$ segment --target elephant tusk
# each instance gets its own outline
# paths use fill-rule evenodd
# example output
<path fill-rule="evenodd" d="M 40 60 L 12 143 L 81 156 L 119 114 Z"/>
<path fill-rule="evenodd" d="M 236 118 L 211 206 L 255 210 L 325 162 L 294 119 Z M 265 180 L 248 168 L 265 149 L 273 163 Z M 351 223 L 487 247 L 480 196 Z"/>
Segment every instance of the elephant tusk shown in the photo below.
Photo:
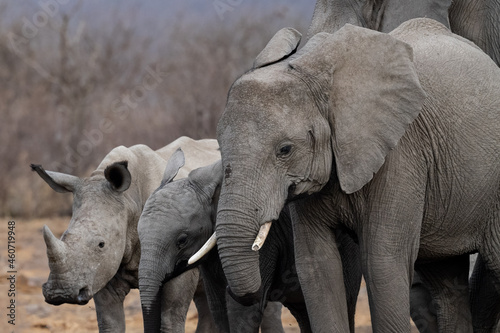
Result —
<path fill-rule="evenodd" d="M 261 226 L 257 236 L 253 244 L 252 249 L 253 251 L 257 251 L 260 250 L 264 243 L 266 239 L 272 224 L 272 221 L 268 222 L 267 222 Z"/>
<path fill-rule="evenodd" d="M 190 265 L 196 262 L 202 258 L 205 255 L 214 247 L 215 247 L 217 239 L 215 231 L 212 235 L 200 249 L 194 255 L 189 258 L 188 263 Z"/>

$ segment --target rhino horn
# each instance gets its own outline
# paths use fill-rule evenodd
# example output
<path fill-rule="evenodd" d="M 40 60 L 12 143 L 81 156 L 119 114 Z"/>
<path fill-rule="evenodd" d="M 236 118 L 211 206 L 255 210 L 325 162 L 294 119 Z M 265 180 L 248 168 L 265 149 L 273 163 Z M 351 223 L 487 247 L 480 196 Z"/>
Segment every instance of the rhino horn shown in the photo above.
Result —
<path fill-rule="evenodd" d="M 64 260 L 65 246 L 64 242 L 56 238 L 47 225 L 44 225 L 43 230 L 43 236 L 46 244 L 47 250 L 47 255 L 50 263 L 62 262 Z"/>

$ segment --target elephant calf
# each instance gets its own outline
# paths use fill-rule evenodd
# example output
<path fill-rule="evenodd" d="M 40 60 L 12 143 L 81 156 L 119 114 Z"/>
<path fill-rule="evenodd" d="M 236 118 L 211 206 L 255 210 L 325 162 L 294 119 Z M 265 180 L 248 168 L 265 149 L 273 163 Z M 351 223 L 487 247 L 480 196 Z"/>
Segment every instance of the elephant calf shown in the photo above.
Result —
<path fill-rule="evenodd" d="M 179 173 L 179 177 L 186 176 L 190 170 L 212 163 L 220 158 L 217 142 L 213 140 L 193 140 L 187 137 L 182 137 L 155 152 L 145 145 L 136 145 L 129 148 L 121 146 L 114 149 L 106 156 L 95 171 L 87 179 L 56 172 L 46 171 L 39 165 L 32 165 L 32 169 L 58 193 L 72 192 L 74 197 L 73 212 L 69 226 L 60 240 L 56 238 L 47 226 L 42 229 L 46 244 L 50 270 L 49 280 L 42 286 L 46 302 L 56 305 L 65 303 L 86 304 L 93 296 L 95 304 L 100 332 L 125 332 L 125 323 L 123 301 L 130 289 L 138 287 L 138 271 L 140 255 L 140 247 L 137 232 L 137 224 L 146 200 L 160 181 L 169 157 L 181 146 L 190 160 Z M 173 332 L 183 332 L 188 308 L 198 284 L 199 276 L 198 270 L 192 270 L 166 285 L 161 299 L 162 315 L 162 327 Z M 204 296 L 195 299 L 200 317 L 198 329 L 208 331 L 215 331 L 214 325 Z"/>
<path fill-rule="evenodd" d="M 187 261 L 205 242 L 213 232 L 222 177 L 221 162 L 194 170 L 187 177 L 177 181 L 171 181 L 185 161 L 181 150 L 169 160 L 161 185 L 149 198 L 139 221 L 138 229 L 141 246 L 141 260 L 139 268 L 139 283 L 146 327 L 150 328 L 152 333 L 157 328 L 154 302 L 160 289 L 159 286 L 164 278 L 169 279 L 195 266 Z M 311 332 L 301 288 L 295 271 L 292 229 L 287 209 L 284 209 L 260 253 L 260 267 L 263 284 L 262 289 L 263 299 L 242 306 L 230 297 L 226 297 L 226 282 L 218 255 L 216 250 L 206 249 L 207 255 L 200 260 L 201 270 L 212 313 L 221 331 L 228 332 L 257 332 L 262 319 L 263 308 L 267 305 L 261 331 L 274 332 L 282 331 L 280 317 L 273 318 L 273 311 L 269 311 L 269 305 L 276 306 L 271 302 L 280 302 L 288 307 L 297 320 L 303 332 Z M 346 235 L 339 235 L 341 240 L 345 272 L 349 272 L 345 280 L 351 286 L 348 301 L 353 328 L 354 311 L 361 278 L 357 245 Z M 215 247 L 215 239 L 211 238 L 211 244 Z"/>

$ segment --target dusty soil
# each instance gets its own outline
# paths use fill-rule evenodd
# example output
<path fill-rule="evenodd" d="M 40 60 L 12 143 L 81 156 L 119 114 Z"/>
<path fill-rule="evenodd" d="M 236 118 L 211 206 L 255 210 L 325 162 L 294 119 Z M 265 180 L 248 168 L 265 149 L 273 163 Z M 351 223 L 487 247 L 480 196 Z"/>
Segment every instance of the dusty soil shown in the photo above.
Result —
<path fill-rule="evenodd" d="M 15 326 L 8 323 L 9 303 L 13 297 L 8 296 L 10 287 L 7 251 L 7 236 L 9 218 L 2 218 L 0 233 L 0 315 L 0 332 L 19 332 L 42 333 L 54 332 L 83 333 L 98 332 L 94 303 L 90 301 L 86 306 L 70 305 L 53 306 L 44 302 L 41 287 L 48 277 L 49 271 L 46 250 L 41 230 L 44 224 L 48 225 L 56 236 L 60 236 L 67 227 L 68 218 L 41 219 L 31 220 L 16 220 L 15 227 L 15 244 L 16 248 L 15 269 L 16 284 L 15 289 Z M 127 297 L 125 303 L 126 322 L 127 332 L 142 332 L 142 317 L 138 290 L 133 290 Z M 356 317 L 357 332 L 366 333 L 371 331 L 370 318 L 366 290 L 363 285 L 359 298 Z M 298 326 L 292 315 L 285 309 L 282 316 L 284 326 L 287 332 L 299 332 Z M 196 310 L 193 303 L 188 314 L 188 320 L 186 324 L 186 332 L 195 332 L 197 317 Z"/>

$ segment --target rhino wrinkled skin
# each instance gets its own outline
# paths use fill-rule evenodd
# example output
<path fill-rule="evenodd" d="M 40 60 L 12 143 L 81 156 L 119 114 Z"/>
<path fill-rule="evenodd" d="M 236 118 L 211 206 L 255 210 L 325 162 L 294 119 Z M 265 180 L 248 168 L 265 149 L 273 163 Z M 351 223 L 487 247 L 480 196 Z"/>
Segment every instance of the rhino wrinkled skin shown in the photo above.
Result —
<path fill-rule="evenodd" d="M 131 288 L 138 288 L 138 269 L 140 257 L 140 248 L 137 230 L 137 224 L 147 198 L 159 185 L 168 159 L 179 148 L 183 149 L 187 162 L 178 174 L 176 178 L 186 177 L 191 170 L 212 163 L 221 158 L 216 140 L 193 140 L 187 137 L 181 137 L 170 144 L 156 151 L 144 145 L 136 145 L 128 148 L 121 146 L 114 148 L 103 160 L 90 177 L 82 178 L 56 172 L 46 171 L 38 164 L 31 167 L 57 192 L 73 192 L 73 212 L 69 226 L 60 239 L 56 238 L 47 226 L 42 229 L 46 244 L 50 270 L 48 281 L 43 286 L 43 293 L 47 303 L 57 305 L 65 303 L 86 304 L 90 299 L 94 298 L 100 332 L 121 332 L 125 330 L 125 322 L 123 308 L 123 301 Z M 198 285 L 199 275 L 198 269 L 178 277 L 173 285 L 186 287 L 181 290 L 177 287 L 165 287 L 162 299 L 162 313 L 171 313 L 168 317 L 162 315 L 162 326 L 175 331 L 177 327 L 184 329 L 184 321 L 188 306 Z"/>

